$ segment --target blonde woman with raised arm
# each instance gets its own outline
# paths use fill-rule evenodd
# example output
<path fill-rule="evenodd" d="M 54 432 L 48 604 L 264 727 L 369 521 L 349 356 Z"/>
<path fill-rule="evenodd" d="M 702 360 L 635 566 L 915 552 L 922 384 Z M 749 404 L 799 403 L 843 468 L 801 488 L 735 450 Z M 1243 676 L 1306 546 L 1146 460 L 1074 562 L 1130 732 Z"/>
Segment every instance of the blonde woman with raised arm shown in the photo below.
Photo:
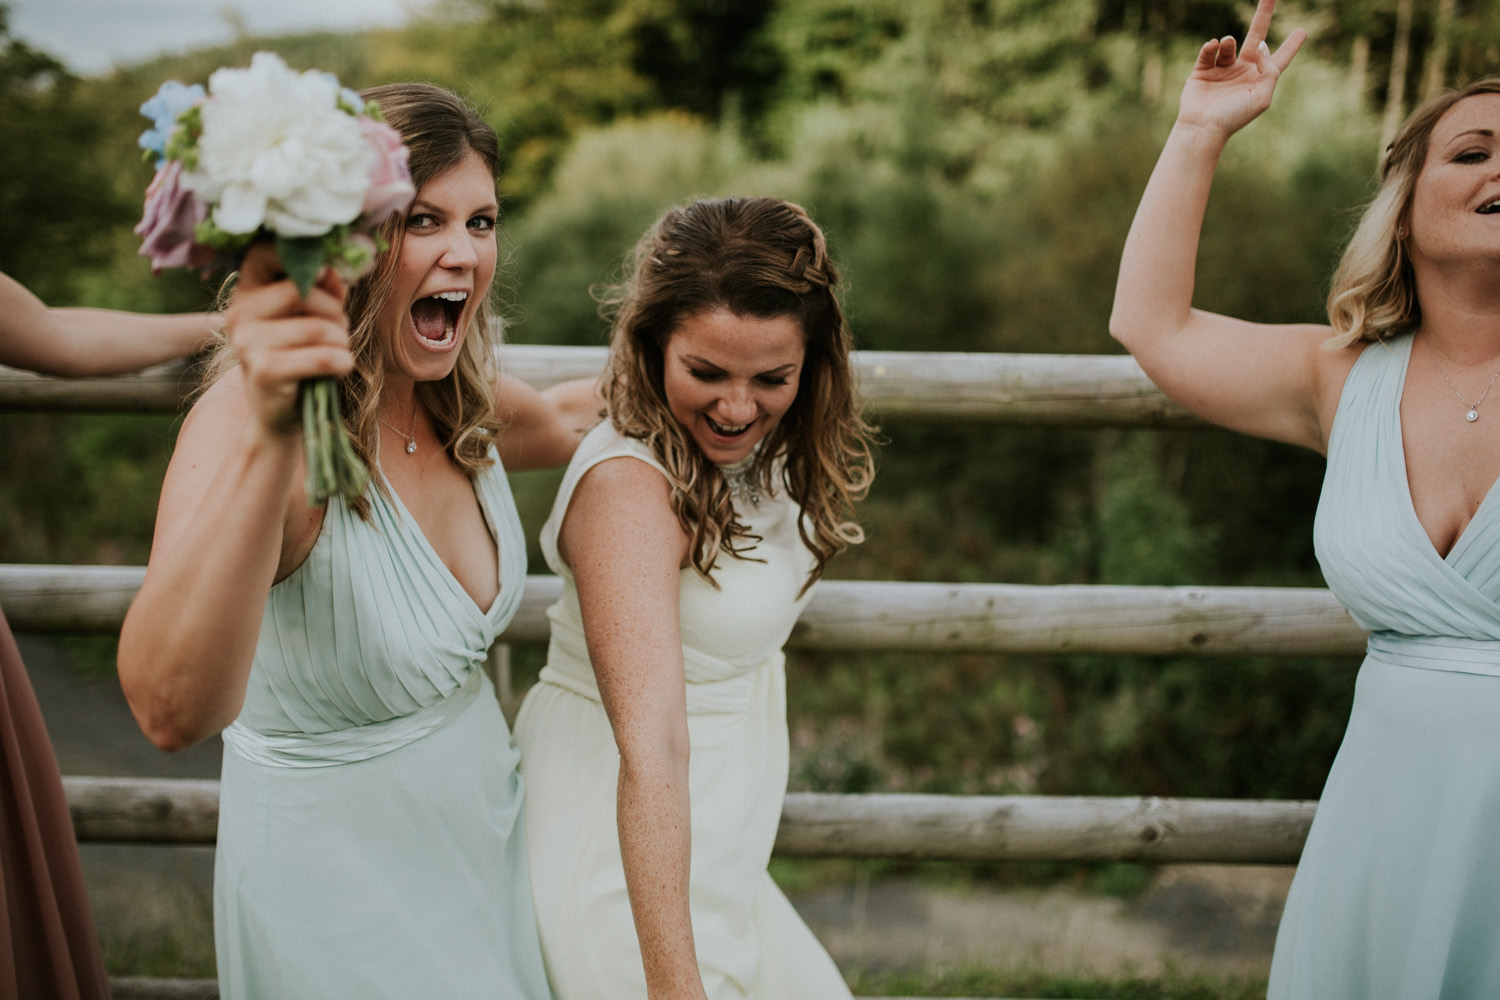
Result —
<path fill-rule="evenodd" d="M 0 939 L 0 997 L 54 997 L 63 1000 L 108 1000 L 109 988 L 58 768 L 32 686 L 5 618 L 0 613 L 0 897 L 5 900 L 7 937 Z M 57 376 L 116 375 L 190 354 L 211 342 L 213 317 L 206 314 L 154 315 L 95 309 L 50 308 L 11 277 L 0 273 L 0 364 Z"/>
<path fill-rule="evenodd" d="M 1500 375 L 1500 80 L 1483 81 L 1434 99 L 1413 112 L 1382 159 L 1380 187 L 1343 255 L 1328 299 L 1329 324 L 1267 326 L 1193 309 L 1195 254 L 1215 164 L 1228 138 L 1263 112 L 1304 37 L 1299 29 L 1273 53 L 1265 43 L 1274 0 L 1261 0 L 1242 48 L 1230 37 L 1204 44 L 1184 91 L 1177 118 L 1125 245 L 1111 328 L 1165 393 L 1211 422 L 1325 453 L 1329 463 L 1315 523 L 1315 548 L 1328 585 L 1371 635 L 1344 741 L 1332 768 L 1283 914 L 1270 979 L 1271 1000 L 1467 1000 L 1500 995 L 1500 739 L 1500 499 L 1500 393 L 1489 393 Z"/>
<path fill-rule="evenodd" d="M 548 563 L 563 579 L 563 596 L 550 610 L 552 633 L 546 667 L 522 706 L 516 729 L 529 790 L 527 821 L 538 922 L 548 971 L 560 1000 L 826 999 L 850 996 L 840 973 L 766 873 L 789 775 L 782 646 L 830 557 L 860 537 L 849 510 L 870 480 L 869 430 L 860 418 L 850 360 L 850 335 L 834 291 L 838 278 L 820 231 L 799 207 L 774 198 L 700 200 L 665 214 L 637 245 L 630 276 L 617 295 L 605 389 L 610 418 L 588 435 L 569 466 L 541 540 Z"/>
<path fill-rule="evenodd" d="M 548 999 L 527 880 L 517 755 L 483 666 L 487 650 L 518 608 L 526 572 L 525 546 L 505 471 L 564 463 L 598 412 L 591 381 L 563 384 L 542 395 L 494 370 L 488 298 L 497 265 L 497 141 L 494 131 L 456 94 L 425 84 L 398 84 L 366 90 L 408 146 L 416 200 L 382 229 L 387 246 L 373 272 L 349 288 L 327 271 L 304 301 L 265 244 L 250 250 L 226 315 L 229 347 L 184 425 L 164 485 L 150 565 L 121 635 L 121 684 L 145 733 L 166 750 L 187 746 L 222 730 L 225 744 L 215 880 L 215 932 L 220 994 L 226 999 L 410 1000 L 415 997 Z M 302 442 L 295 404 L 302 379 L 341 375 L 344 416 L 373 480 L 362 497 L 310 506 L 303 491 Z"/>

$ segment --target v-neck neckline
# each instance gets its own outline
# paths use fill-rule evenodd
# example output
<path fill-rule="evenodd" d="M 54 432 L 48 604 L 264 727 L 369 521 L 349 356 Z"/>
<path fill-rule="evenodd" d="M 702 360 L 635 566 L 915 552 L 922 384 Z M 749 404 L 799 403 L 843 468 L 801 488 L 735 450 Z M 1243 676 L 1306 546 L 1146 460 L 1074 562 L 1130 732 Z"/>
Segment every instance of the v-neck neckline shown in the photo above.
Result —
<path fill-rule="evenodd" d="M 415 517 L 409 510 L 388 477 L 381 473 L 396 511 L 414 533 L 431 559 L 439 568 L 451 587 L 463 596 L 468 605 L 488 620 L 502 604 L 502 598 L 506 596 L 504 584 L 504 562 L 506 553 L 502 548 L 497 525 L 487 503 L 477 476 L 469 476 L 470 487 L 495 548 L 497 592 L 488 609 L 482 608 L 474 598 L 463 586 L 451 569 L 437 552 Z"/>
<path fill-rule="evenodd" d="M 1395 394 L 1394 419 L 1399 467 L 1399 480 L 1406 510 L 1426 547 L 1435 557 L 1452 568 L 1455 563 L 1455 555 L 1465 549 L 1476 524 L 1492 505 L 1491 501 L 1500 490 L 1500 475 L 1493 481 L 1468 521 L 1450 546 L 1446 554 L 1439 551 L 1417 513 L 1411 490 L 1410 476 L 1407 464 L 1402 409 L 1415 335 L 1407 335 L 1405 356 L 1402 360 L 1398 381 L 1399 391 Z M 1378 343 L 1370 346 L 1378 347 Z"/>

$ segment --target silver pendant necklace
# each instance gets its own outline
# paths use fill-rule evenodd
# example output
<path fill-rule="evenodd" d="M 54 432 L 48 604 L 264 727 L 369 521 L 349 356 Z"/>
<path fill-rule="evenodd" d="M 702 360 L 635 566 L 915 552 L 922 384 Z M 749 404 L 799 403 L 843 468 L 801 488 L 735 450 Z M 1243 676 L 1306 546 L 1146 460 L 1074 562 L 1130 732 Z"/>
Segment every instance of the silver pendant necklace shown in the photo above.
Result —
<path fill-rule="evenodd" d="M 406 433 L 393 426 L 377 415 L 377 420 L 382 424 L 404 439 L 406 442 L 404 451 L 408 454 L 414 454 L 417 450 L 417 443 L 414 435 L 416 418 L 416 414 L 414 409 L 412 417 L 412 429 L 411 433 Z"/>
<path fill-rule="evenodd" d="M 724 477 L 730 491 L 732 498 L 747 502 L 753 506 L 758 507 L 762 500 L 756 476 L 756 460 L 761 446 L 758 441 L 748 456 L 735 464 L 716 466 Z"/>
<path fill-rule="evenodd" d="M 752 470 L 749 466 L 739 468 L 723 470 L 730 491 L 733 498 L 748 502 L 753 506 L 758 507 L 762 499 L 758 488 L 754 481 Z"/>
<path fill-rule="evenodd" d="M 1446 383 L 1453 392 L 1468 409 L 1464 418 L 1471 423 L 1477 421 L 1479 416 L 1478 409 L 1497 380 L 1500 380 L 1500 371 L 1496 372 L 1476 402 L 1470 404 L 1459 391 L 1449 377 L 1424 337 L 1422 342 L 1429 355 Z"/>

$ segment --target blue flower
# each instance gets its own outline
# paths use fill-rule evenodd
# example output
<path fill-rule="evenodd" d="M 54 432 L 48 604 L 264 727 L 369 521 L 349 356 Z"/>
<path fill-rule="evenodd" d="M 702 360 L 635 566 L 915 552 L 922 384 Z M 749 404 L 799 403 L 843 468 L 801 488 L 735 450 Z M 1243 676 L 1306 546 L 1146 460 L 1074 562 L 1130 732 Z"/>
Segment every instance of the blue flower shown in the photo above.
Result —
<path fill-rule="evenodd" d="M 153 127 L 142 134 L 139 139 L 139 147 L 156 154 L 158 168 L 164 160 L 167 142 L 180 114 L 204 99 L 206 95 L 203 86 L 196 84 L 188 86 L 173 79 L 164 83 L 156 94 L 140 106 L 140 113 L 153 121 Z"/>
<path fill-rule="evenodd" d="M 330 82 L 334 87 L 338 88 L 338 104 L 340 108 L 356 116 L 362 113 L 366 104 L 356 90 L 341 86 L 335 74 L 323 71 L 318 74 Z"/>

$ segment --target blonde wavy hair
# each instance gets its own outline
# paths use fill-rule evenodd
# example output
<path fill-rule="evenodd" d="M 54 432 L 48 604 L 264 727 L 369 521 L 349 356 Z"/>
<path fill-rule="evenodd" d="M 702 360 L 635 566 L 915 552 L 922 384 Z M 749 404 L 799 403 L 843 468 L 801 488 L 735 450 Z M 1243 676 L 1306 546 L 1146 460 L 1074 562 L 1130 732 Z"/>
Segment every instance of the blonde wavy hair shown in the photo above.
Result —
<path fill-rule="evenodd" d="M 805 355 L 795 400 L 758 449 L 749 473 L 752 482 L 769 494 L 775 480 L 803 510 L 798 532 L 816 560 L 802 591 L 820 577 L 829 559 L 864 536 L 853 518 L 853 503 L 865 495 L 873 478 L 873 428 L 863 420 L 850 355 L 853 339 L 834 289 L 840 277 L 827 252 L 825 236 L 801 207 L 777 198 L 699 200 L 667 211 L 640 240 L 629 258 L 627 280 L 598 294 L 607 314 L 612 314 L 611 350 L 602 388 L 613 424 L 624 435 L 644 441 L 668 473 L 673 511 L 691 539 L 691 566 L 709 582 L 720 551 L 743 559 L 758 539 L 736 518 L 729 484 L 671 413 L 664 388 L 664 353 L 667 342 L 684 319 L 721 308 L 741 317 L 796 319 L 805 335 Z"/>
<path fill-rule="evenodd" d="M 441 87 L 423 83 L 397 83 L 363 89 L 361 96 L 378 104 L 383 117 L 401 135 L 410 152 L 409 167 L 416 189 L 476 154 L 494 176 L 499 169 L 498 136 L 463 98 Z M 497 378 L 491 319 L 493 312 L 487 289 L 464 338 L 454 369 L 440 381 L 417 383 L 417 396 L 427 408 L 449 456 L 470 476 L 491 463 L 490 448 L 499 430 L 495 394 Z M 406 216 L 402 213 L 383 222 L 378 234 L 386 246 L 371 272 L 352 285 L 345 305 L 355 369 L 340 381 L 341 410 L 355 450 L 373 471 L 379 431 L 378 411 L 386 360 L 376 323 L 392 292 L 404 240 Z M 218 346 L 201 383 L 204 389 L 238 362 L 226 341 Z M 348 504 L 360 517 L 369 520 L 369 498 L 363 495 Z M 371 476 L 375 488 L 389 498 L 389 487 L 382 476 Z"/>
<path fill-rule="evenodd" d="M 1410 230 L 1410 210 L 1417 182 L 1426 159 L 1433 130 L 1442 116 L 1459 102 L 1471 96 L 1500 93 L 1500 77 L 1490 77 L 1430 98 L 1411 113 L 1386 151 L 1380 167 L 1380 188 L 1365 210 L 1333 276 L 1326 307 L 1334 334 L 1328 342 L 1331 347 L 1346 347 L 1362 340 L 1381 341 L 1418 325 L 1421 319 L 1414 274 L 1401 230 Z"/>

